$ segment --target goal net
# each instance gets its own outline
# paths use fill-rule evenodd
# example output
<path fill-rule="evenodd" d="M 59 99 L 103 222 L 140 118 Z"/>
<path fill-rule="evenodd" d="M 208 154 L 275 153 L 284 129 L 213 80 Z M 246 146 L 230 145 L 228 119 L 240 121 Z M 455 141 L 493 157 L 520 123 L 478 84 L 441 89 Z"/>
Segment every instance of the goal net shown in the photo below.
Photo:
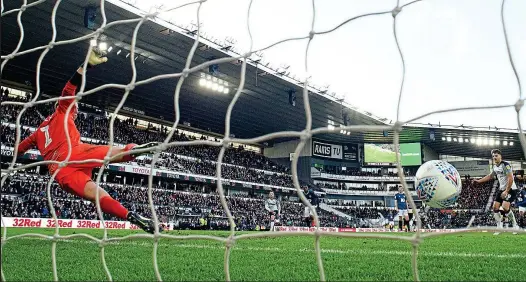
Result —
<path fill-rule="evenodd" d="M 236 241 L 252 238 L 275 237 L 305 235 L 305 232 L 260 232 L 240 235 L 236 234 L 234 219 L 227 203 L 223 187 L 222 166 L 224 155 L 231 143 L 247 144 L 271 140 L 276 138 L 291 137 L 300 139 L 292 158 L 292 178 L 295 189 L 303 204 L 308 207 L 314 215 L 315 226 L 320 227 L 317 211 L 302 192 L 298 178 L 298 159 L 303 148 L 312 136 L 344 130 L 354 132 L 377 131 L 394 131 L 394 148 L 399 148 L 399 135 L 404 125 L 434 114 L 479 109 L 503 108 L 507 107 L 516 109 L 518 117 L 525 100 L 521 95 L 520 83 L 506 32 L 505 9 L 506 0 L 502 1 L 501 14 L 502 28 L 506 44 L 510 65 L 513 70 L 519 90 L 516 103 L 508 105 L 495 105 L 484 107 L 463 107 L 431 112 L 405 120 L 399 120 L 400 106 L 404 93 L 405 69 L 404 52 L 400 46 L 397 34 L 397 22 L 406 9 L 418 9 L 418 0 L 401 5 L 398 0 L 391 9 L 361 15 L 350 18 L 326 30 L 315 30 L 316 14 L 316 1 L 312 1 L 312 13 L 310 31 L 302 36 L 278 41 L 256 50 L 252 48 L 252 38 L 249 20 L 247 20 L 246 33 L 251 39 L 250 49 L 245 53 L 238 56 L 213 59 L 194 66 L 192 64 L 196 50 L 202 41 L 200 25 L 195 24 L 195 31 L 191 34 L 195 41 L 186 59 L 185 68 L 175 73 L 168 73 L 141 80 L 137 79 L 136 48 L 138 31 L 145 22 L 157 20 L 159 15 L 190 5 L 198 5 L 195 22 L 200 23 L 200 8 L 208 3 L 204 0 L 200 0 L 177 6 L 159 7 L 133 19 L 114 21 L 107 20 L 105 7 L 109 4 L 101 0 L 98 8 L 102 17 L 102 25 L 83 37 L 57 41 L 56 14 L 64 1 L 54 1 L 53 11 L 50 16 L 53 34 L 48 44 L 23 51 L 22 45 L 25 40 L 30 40 L 33 35 L 24 33 L 23 17 L 26 10 L 35 8 L 46 1 L 42 0 L 30 2 L 25 0 L 18 9 L 5 10 L 2 0 L 2 18 L 16 15 L 19 26 L 20 35 L 16 48 L 10 53 L 1 56 L 1 68 L 3 73 L 5 66 L 13 59 L 32 53 L 40 54 L 36 67 L 36 91 L 31 101 L 27 102 L 2 101 L 2 107 L 13 106 L 21 108 L 16 121 L 15 157 L 21 138 L 21 118 L 27 109 L 41 105 L 51 105 L 61 99 L 74 99 L 78 101 L 83 97 L 110 88 L 125 90 L 120 102 L 113 112 L 110 123 L 109 146 L 116 144 L 113 132 L 116 116 L 120 112 L 130 93 L 136 87 L 162 79 L 179 78 L 173 94 L 175 113 L 174 122 L 164 142 L 156 147 L 152 162 L 152 168 L 156 165 L 162 152 L 170 147 L 206 145 L 220 147 L 220 152 L 217 160 L 216 181 L 221 203 L 230 224 L 230 237 L 206 236 L 176 236 L 169 233 L 158 233 L 158 226 L 159 221 L 153 199 L 153 168 L 148 176 L 148 201 L 157 229 L 153 235 L 141 233 L 118 238 L 109 238 L 106 227 L 102 224 L 104 231 L 102 238 L 96 238 L 80 232 L 73 235 L 62 235 L 53 205 L 51 189 L 54 178 L 64 165 L 71 162 L 71 139 L 67 139 L 69 154 L 64 162 L 41 161 L 15 167 L 16 157 L 11 162 L 9 168 L 1 170 L 3 175 L 1 182 L 3 186 L 9 174 L 22 169 L 54 163 L 60 165 L 47 184 L 47 199 L 51 215 L 56 223 L 53 237 L 39 234 L 26 234 L 11 236 L 3 223 L 2 247 L 10 240 L 27 236 L 39 237 L 52 242 L 51 254 L 54 280 L 58 280 L 56 249 L 57 241 L 61 239 L 86 238 L 99 244 L 104 270 L 108 279 L 112 280 L 112 274 L 105 261 L 105 243 L 140 238 L 152 238 L 154 246 L 153 251 L 154 270 L 157 279 L 163 279 L 156 261 L 159 238 L 170 240 L 208 239 L 223 242 L 225 247 L 224 260 L 225 280 L 230 281 L 230 254 Z M 354 21 L 377 15 L 391 15 L 394 44 L 400 57 L 403 75 L 399 83 L 399 89 L 397 109 L 397 119 L 392 125 L 355 125 L 339 127 L 330 126 L 319 128 L 312 128 L 312 117 L 309 92 L 311 88 L 309 61 L 309 46 L 320 35 L 334 32 L 345 25 L 352 25 Z M 233 109 L 244 88 L 247 64 L 251 62 L 255 54 L 287 42 L 307 40 L 303 50 L 305 76 L 303 82 L 302 99 L 304 103 L 306 122 L 304 130 L 296 131 L 277 132 L 249 139 L 232 138 L 230 122 Z M 98 40 L 108 30 L 124 24 L 134 24 L 135 28 L 131 40 L 131 47 L 129 59 L 133 73 L 132 79 L 126 84 L 109 83 L 86 91 L 86 74 L 83 74 L 82 86 L 75 97 L 41 99 L 41 64 L 51 49 L 63 45 Z M 217 142 L 200 140 L 170 142 L 181 121 L 179 98 L 182 86 L 190 74 L 198 72 L 213 65 L 227 63 L 241 61 L 240 79 L 226 113 L 224 128 L 224 138 Z M 418 249 L 425 238 L 443 235 L 439 233 L 423 233 L 420 218 L 409 190 L 400 160 L 400 154 L 396 154 L 398 175 L 416 220 L 417 231 L 411 236 L 402 236 L 379 234 L 337 233 L 326 232 L 318 229 L 307 234 L 313 237 L 320 281 L 326 280 L 320 244 L 320 238 L 324 236 L 336 236 L 350 238 L 355 237 L 400 240 L 412 243 L 412 267 L 414 280 L 419 280 Z M 99 161 L 102 165 L 98 171 L 96 182 L 100 184 L 106 165 L 111 161 L 109 151 L 107 157 Z M 526 152 L 526 144 L 520 122 L 517 117 L 522 148 Z M 96 204 L 99 219 L 104 223 L 104 219 L 98 198 Z M 90 45 L 83 66 L 87 66 L 89 55 L 95 46 Z M 252 0 L 245 15 L 250 20 Z M 457 232 L 468 232 L 475 229 L 465 228 Z M 95 160 L 85 160 L 74 163 L 92 162 Z M 73 103 L 68 107 L 68 112 L 73 110 Z M 490 228 L 483 230 L 491 231 L 499 229 Z M 6 279 L 2 268 L 2 280 Z M 67 121 L 63 123 L 67 132 Z"/>

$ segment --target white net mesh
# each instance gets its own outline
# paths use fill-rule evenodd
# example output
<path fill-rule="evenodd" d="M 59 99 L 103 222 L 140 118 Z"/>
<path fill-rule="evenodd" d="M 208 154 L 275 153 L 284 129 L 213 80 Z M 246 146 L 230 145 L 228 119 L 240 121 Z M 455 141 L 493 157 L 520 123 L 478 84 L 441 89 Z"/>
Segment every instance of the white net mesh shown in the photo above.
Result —
<path fill-rule="evenodd" d="M 217 187 L 221 203 L 230 223 L 230 234 L 227 238 L 201 235 L 176 236 L 158 232 L 158 219 L 152 197 L 153 170 L 150 170 L 148 181 L 148 200 L 156 227 L 155 234 L 137 234 L 116 238 L 108 238 L 106 227 L 102 221 L 104 232 L 101 239 L 86 234 L 60 235 L 60 230 L 50 192 L 53 179 L 66 163 L 99 162 L 105 164 L 126 154 L 119 154 L 110 159 L 111 149 L 104 161 L 98 160 L 70 161 L 72 144 L 67 134 L 68 155 L 63 162 L 51 161 L 42 161 L 16 167 L 14 157 L 8 169 L 1 171 L 6 174 L 1 181 L 3 186 L 10 172 L 31 167 L 54 163 L 59 165 L 59 169 L 54 173 L 47 186 L 47 197 L 51 215 L 55 221 L 55 232 L 53 236 L 38 234 L 24 234 L 8 237 L 7 226 L 3 224 L 2 248 L 8 240 L 24 237 L 38 237 L 52 241 L 52 266 L 54 279 L 58 280 L 56 252 L 56 244 L 59 239 L 87 238 L 99 244 L 102 262 L 107 278 L 112 281 L 112 274 L 105 261 L 105 243 L 135 238 L 153 238 L 154 245 L 152 254 L 155 274 L 158 280 L 162 280 L 157 261 L 158 242 L 160 238 L 182 240 L 203 239 L 216 240 L 225 244 L 224 265 L 225 280 L 230 281 L 230 255 L 233 244 L 239 240 L 250 238 L 308 235 L 314 237 L 317 262 L 320 280 L 325 281 L 325 272 L 321 256 L 320 237 L 325 236 L 353 237 L 387 239 L 412 242 L 412 267 L 414 280 L 419 280 L 418 261 L 418 248 L 424 238 L 444 235 L 440 233 L 422 234 L 421 229 L 421 222 L 408 188 L 398 154 L 397 159 L 398 174 L 417 223 L 416 233 L 412 237 L 381 234 L 334 233 L 317 230 L 309 233 L 301 232 L 264 232 L 236 235 L 234 219 L 227 204 L 222 184 L 221 165 L 225 151 L 231 142 L 242 143 L 254 143 L 282 137 L 293 137 L 300 138 L 301 142 L 297 145 L 292 163 L 292 177 L 294 186 L 303 204 L 309 207 L 314 216 L 315 226 L 320 227 L 316 210 L 305 197 L 301 190 L 297 172 L 298 157 L 305 144 L 313 135 L 343 130 L 357 132 L 394 130 L 394 148 L 399 148 L 399 135 L 404 124 L 416 121 L 428 116 L 440 113 L 469 110 L 514 107 L 517 112 L 517 119 L 522 150 L 526 152 L 526 143 L 520 122 L 519 114 L 524 103 L 520 81 L 513 60 L 512 51 L 508 43 L 504 13 L 506 0 L 502 0 L 501 19 L 509 60 L 517 81 L 519 93 L 517 103 L 508 105 L 496 105 L 484 107 L 466 107 L 435 111 L 403 121 L 399 120 L 400 106 L 403 93 L 405 74 L 405 63 L 403 53 L 398 42 L 397 31 L 397 16 L 419 0 L 401 6 L 399 0 L 392 10 L 365 14 L 348 19 L 329 30 L 315 31 L 316 9 L 315 0 L 312 1 L 312 12 L 311 31 L 303 37 L 291 38 L 279 41 L 254 51 L 251 43 L 249 52 L 239 56 L 211 60 L 191 68 L 191 62 L 200 40 L 200 27 L 198 23 L 194 43 L 187 57 L 185 67 L 181 72 L 159 75 L 143 80 L 137 81 L 137 70 L 134 58 L 138 32 L 142 24 L 153 19 L 160 14 L 189 5 L 199 5 L 195 21 L 200 22 L 199 15 L 200 8 L 206 1 L 202 0 L 167 9 L 151 12 L 135 19 L 121 20 L 108 23 L 105 12 L 105 1 L 100 2 L 102 21 L 101 27 L 89 34 L 72 40 L 57 41 L 56 13 L 62 1 L 57 0 L 54 5 L 51 20 L 53 35 L 48 45 L 20 51 L 23 42 L 26 38 L 22 21 L 23 12 L 46 1 L 42 0 L 28 4 L 26 0 L 20 8 L 6 11 L 2 0 L 2 17 L 16 12 L 20 35 L 17 47 L 8 55 L 2 56 L 1 70 L 13 58 L 34 52 L 42 51 L 36 67 L 36 92 L 31 102 L 2 102 L 1 106 L 14 105 L 23 107 L 17 117 L 16 129 L 15 156 L 21 138 L 20 119 L 26 110 L 37 105 L 65 99 L 79 100 L 84 96 L 109 88 L 125 89 L 125 93 L 114 111 L 110 122 L 109 139 L 110 147 L 114 144 L 113 128 L 116 116 L 123 106 L 131 90 L 140 85 L 167 78 L 179 78 L 174 95 L 175 121 L 164 142 L 156 147 L 152 162 L 152 168 L 158 160 L 161 152 L 171 146 L 186 146 L 205 145 L 221 147 L 217 163 L 216 175 Z M 341 127 L 337 129 L 327 127 L 312 129 L 312 118 L 308 92 L 309 80 L 308 56 L 310 43 L 318 35 L 330 33 L 359 18 L 386 14 L 391 14 L 393 18 L 393 33 L 402 64 L 403 74 L 400 86 L 397 108 L 397 121 L 392 125 L 384 126 L 357 125 Z M 292 131 L 278 132 L 249 139 L 230 138 L 230 119 L 233 108 L 240 95 L 245 83 L 245 74 L 248 58 L 254 53 L 268 49 L 285 42 L 308 39 L 305 51 L 305 71 L 307 75 L 304 83 L 303 94 L 306 122 L 304 131 Z M 49 50 L 56 46 L 97 39 L 105 31 L 115 26 L 130 23 L 136 24 L 131 43 L 130 61 L 133 73 L 131 81 L 127 84 L 106 84 L 84 92 L 86 77 L 85 72 L 78 94 L 74 97 L 61 97 L 37 101 L 41 93 L 40 82 L 41 63 Z M 181 87 L 190 73 L 196 72 L 214 64 L 231 62 L 242 60 L 240 80 L 237 90 L 226 112 L 224 138 L 221 142 L 201 141 L 169 142 L 176 131 L 180 121 L 179 98 Z M 472 229 L 468 227 L 456 232 L 483 231 L 498 231 L 498 228 L 480 229 Z M 252 42 L 249 22 L 251 1 L 247 13 L 247 31 Z M 96 206 L 99 218 L 104 221 L 97 194 Z M 96 182 L 98 186 L 101 180 L 105 166 L 100 167 Z M 85 69 L 93 46 L 90 46 L 83 65 Z M 74 102 L 68 108 L 67 113 L 71 112 Z M 68 123 L 64 119 L 64 126 L 67 132 Z M 149 149 L 142 149 L 137 152 L 151 151 Z M 2 268 L 2 280 L 6 279 Z"/>

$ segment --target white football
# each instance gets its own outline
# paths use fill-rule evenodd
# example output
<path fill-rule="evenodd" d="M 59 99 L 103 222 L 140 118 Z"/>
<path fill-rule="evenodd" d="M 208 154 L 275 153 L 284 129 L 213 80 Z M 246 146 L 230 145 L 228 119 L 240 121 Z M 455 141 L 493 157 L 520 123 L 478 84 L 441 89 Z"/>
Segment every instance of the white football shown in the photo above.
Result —
<path fill-rule="evenodd" d="M 419 198 L 428 206 L 436 208 L 444 208 L 454 206 L 461 192 L 462 185 L 460 175 L 454 166 L 445 161 L 439 160 L 433 160 L 427 162 L 420 166 L 416 174 L 415 181 L 416 192 Z"/>

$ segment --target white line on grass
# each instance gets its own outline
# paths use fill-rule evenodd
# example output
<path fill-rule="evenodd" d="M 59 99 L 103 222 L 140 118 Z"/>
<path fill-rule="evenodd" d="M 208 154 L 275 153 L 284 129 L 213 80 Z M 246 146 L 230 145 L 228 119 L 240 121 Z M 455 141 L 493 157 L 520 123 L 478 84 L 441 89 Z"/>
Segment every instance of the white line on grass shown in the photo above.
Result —
<path fill-rule="evenodd" d="M 526 259 L 526 254 L 505 254 L 483 253 L 449 252 L 419 251 L 419 256 L 444 257 L 457 257 L 480 258 L 513 259 Z M 349 250 L 327 249 L 321 249 L 322 253 L 342 254 L 365 255 L 388 255 L 409 256 L 413 255 L 411 251 L 376 250 L 366 249 L 353 249 Z M 286 249 L 266 247 L 245 247 L 235 246 L 233 251 L 247 251 L 270 252 L 304 252 L 311 253 L 315 252 L 314 249 Z M 217 249 L 224 250 L 224 247 L 216 245 L 190 244 L 185 244 L 167 243 L 159 242 L 159 246 L 173 247 L 178 248 L 201 249 Z M 150 241 L 113 241 L 105 243 L 108 245 L 126 245 L 151 247 L 154 243 Z M 99 243 L 89 240 L 83 240 L 61 239 L 59 241 L 77 244 L 97 244 Z M 47 239 L 32 237 L 23 237 L 17 239 L 30 240 L 34 240 L 51 241 Z M 12 242 L 7 242 L 6 245 L 12 244 Z"/>

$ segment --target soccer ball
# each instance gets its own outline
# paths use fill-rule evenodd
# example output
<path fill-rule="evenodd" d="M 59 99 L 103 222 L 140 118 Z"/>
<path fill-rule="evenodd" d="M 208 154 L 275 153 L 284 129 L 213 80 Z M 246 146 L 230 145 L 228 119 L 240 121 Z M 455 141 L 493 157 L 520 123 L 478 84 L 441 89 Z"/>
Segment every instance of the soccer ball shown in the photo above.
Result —
<path fill-rule="evenodd" d="M 421 165 L 416 174 L 415 181 L 416 192 L 419 198 L 428 206 L 435 208 L 444 208 L 454 206 L 461 192 L 462 183 L 460 175 L 454 166 L 445 161 L 437 160 L 432 160 Z"/>

